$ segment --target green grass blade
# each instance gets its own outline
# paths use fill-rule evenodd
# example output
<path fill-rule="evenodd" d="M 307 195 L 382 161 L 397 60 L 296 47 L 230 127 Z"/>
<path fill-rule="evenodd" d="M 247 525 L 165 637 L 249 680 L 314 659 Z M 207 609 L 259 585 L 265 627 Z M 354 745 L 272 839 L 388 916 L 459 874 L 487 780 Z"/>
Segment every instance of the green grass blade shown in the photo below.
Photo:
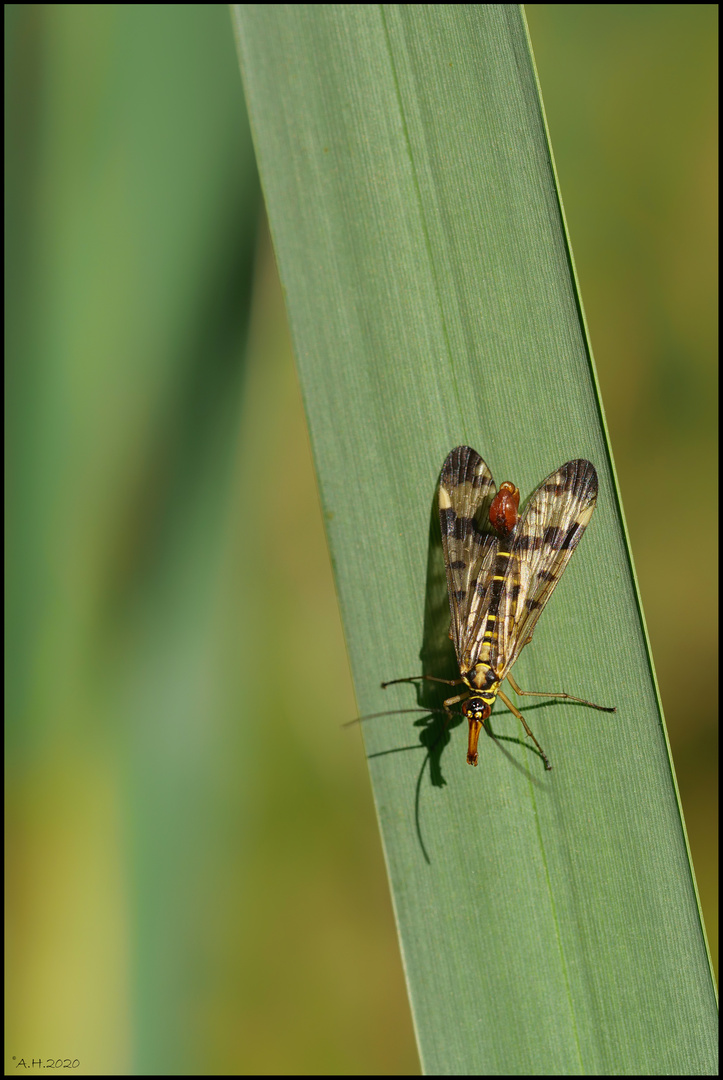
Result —
<path fill-rule="evenodd" d="M 518 7 L 343 6 L 235 7 L 243 77 L 307 412 L 349 653 L 361 713 L 418 704 L 411 685 L 380 691 L 379 681 L 418 672 L 440 653 L 447 627 L 433 508 L 436 479 L 449 448 L 466 441 L 482 453 L 498 480 L 512 478 L 525 494 L 568 457 L 588 457 L 598 467 L 601 494 L 592 524 L 514 674 L 523 687 L 561 688 L 618 707 L 613 718 L 575 705 L 538 704 L 524 711 L 555 766 L 550 775 L 520 738 L 517 722 L 497 708 L 493 724 L 501 742 L 482 739 L 479 769 L 467 767 L 461 729 L 431 748 L 435 732 L 406 713 L 365 723 L 366 743 L 423 1066 L 428 1073 L 712 1073 L 718 1069 L 715 996 L 671 764 L 523 17 Z"/>

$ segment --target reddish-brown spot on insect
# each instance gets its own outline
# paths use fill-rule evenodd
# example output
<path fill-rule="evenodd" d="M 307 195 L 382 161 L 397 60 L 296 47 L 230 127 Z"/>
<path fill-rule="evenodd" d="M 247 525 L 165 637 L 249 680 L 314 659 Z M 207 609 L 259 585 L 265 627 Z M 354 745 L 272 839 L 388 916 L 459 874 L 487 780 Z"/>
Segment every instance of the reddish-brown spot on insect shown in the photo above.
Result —
<path fill-rule="evenodd" d="M 505 536 L 510 534 L 516 526 L 518 519 L 518 510 L 520 498 L 519 490 L 510 482 L 503 482 L 490 506 L 489 515 L 491 524 L 498 534 Z"/>

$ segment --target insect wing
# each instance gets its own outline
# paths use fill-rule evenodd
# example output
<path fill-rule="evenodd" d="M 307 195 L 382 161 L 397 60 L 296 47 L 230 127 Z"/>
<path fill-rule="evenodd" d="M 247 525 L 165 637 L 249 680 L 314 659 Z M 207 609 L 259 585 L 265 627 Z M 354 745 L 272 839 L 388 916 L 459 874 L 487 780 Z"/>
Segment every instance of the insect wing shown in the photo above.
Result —
<path fill-rule="evenodd" d="M 538 618 L 555 588 L 593 513 L 598 491 L 598 481 L 595 467 L 583 458 L 568 462 L 542 482 L 532 495 L 518 523 L 513 544 L 508 577 L 503 586 L 505 602 L 501 605 L 499 625 L 499 650 L 504 662 L 504 674 L 510 669 L 531 636 Z"/>
<path fill-rule="evenodd" d="M 486 611 L 489 606 L 489 583 L 499 541 L 489 522 L 489 507 L 496 494 L 496 487 L 489 469 L 481 457 L 471 447 L 461 446 L 451 451 L 442 468 L 439 490 L 439 508 L 442 539 L 451 615 L 451 632 L 458 660 L 462 662 L 477 638 L 481 639 L 484 628 Z"/>

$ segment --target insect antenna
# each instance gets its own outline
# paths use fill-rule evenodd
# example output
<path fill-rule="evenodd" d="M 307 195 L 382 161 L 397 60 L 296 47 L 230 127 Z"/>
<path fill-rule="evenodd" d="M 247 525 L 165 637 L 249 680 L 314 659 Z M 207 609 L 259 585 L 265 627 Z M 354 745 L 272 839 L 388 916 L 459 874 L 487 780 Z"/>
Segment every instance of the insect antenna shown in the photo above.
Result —
<path fill-rule="evenodd" d="M 408 713 L 435 713 L 444 714 L 444 709 L 416 707 L 404 709 L 390 710 L 358 717 L 353 720 L 343 723 L 341 727 L 349 727 L 359 723 L 378 718 Z"/>

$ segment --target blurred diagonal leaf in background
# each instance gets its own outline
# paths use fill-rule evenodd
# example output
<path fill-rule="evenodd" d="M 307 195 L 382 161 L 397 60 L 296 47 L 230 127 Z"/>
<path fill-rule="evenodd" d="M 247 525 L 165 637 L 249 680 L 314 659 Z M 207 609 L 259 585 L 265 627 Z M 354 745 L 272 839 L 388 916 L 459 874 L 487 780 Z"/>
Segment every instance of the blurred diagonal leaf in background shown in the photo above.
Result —
<path fill-rule="evenodd" d="M 202 877 L 200 855 L 219 810 L 208 797 L 208 784 L 219 786 L 209 667 L 210 588 L 218 569 L 233 463 L 258 217 L 258 185 L 248 131 L 234 81 L 232 48 L 221 8 L 209 19 L 201 7 L 169 8 L 30 6 L 11 9 L 10 218 L 9 249 L 20 258 L 10 285 L 8 416 L 12 469 L 9 498 L 11 648 L 10 745 L 17 763 L 12 791 L 25 822 L 23 859 L 29 873 L 11 875 L 18 905 L 39 927 L 58 924 L 57 937 L 36 934 L 30 952 L 18 957 L 13 1051 L 71 1054 L 90 1072 L 131 1068 L 129 1029 L 140 1060 L 173 1070 L 189 1060 L 176 1028 L 169 1042 L 157 1036 L 176 1012 L 200 944 L 193 932 L 199 893 L 182 879 Z M 27 822 L 27 805 L 35 806 L 38 828 Z M 43 866 L 55 884 L 43 889 Z"/>
<path fill-rule="evenodd" d="M 355 709 L 280 296 L 264 223 L 228 9 L 223 6 L 26 6 L 6 7 L 8 197 L 8 553 L 9 973 L 8 1054 L 78 1058 L 81 1072 L 410 1072 L 417 1062 L 364 760 L 356 737 L 338 727 Z M 278 513 L 278 488 L 258 482 L 272 470 L 285 476 L 284 524 L 294 538 L 291 558 L 281 559 L 284 534 L 268 527 Z M 287 658 L 295 694 L 279 692 L 279 655 Z M 290 1004 L 280 1031 L 279 999 Z"/>

